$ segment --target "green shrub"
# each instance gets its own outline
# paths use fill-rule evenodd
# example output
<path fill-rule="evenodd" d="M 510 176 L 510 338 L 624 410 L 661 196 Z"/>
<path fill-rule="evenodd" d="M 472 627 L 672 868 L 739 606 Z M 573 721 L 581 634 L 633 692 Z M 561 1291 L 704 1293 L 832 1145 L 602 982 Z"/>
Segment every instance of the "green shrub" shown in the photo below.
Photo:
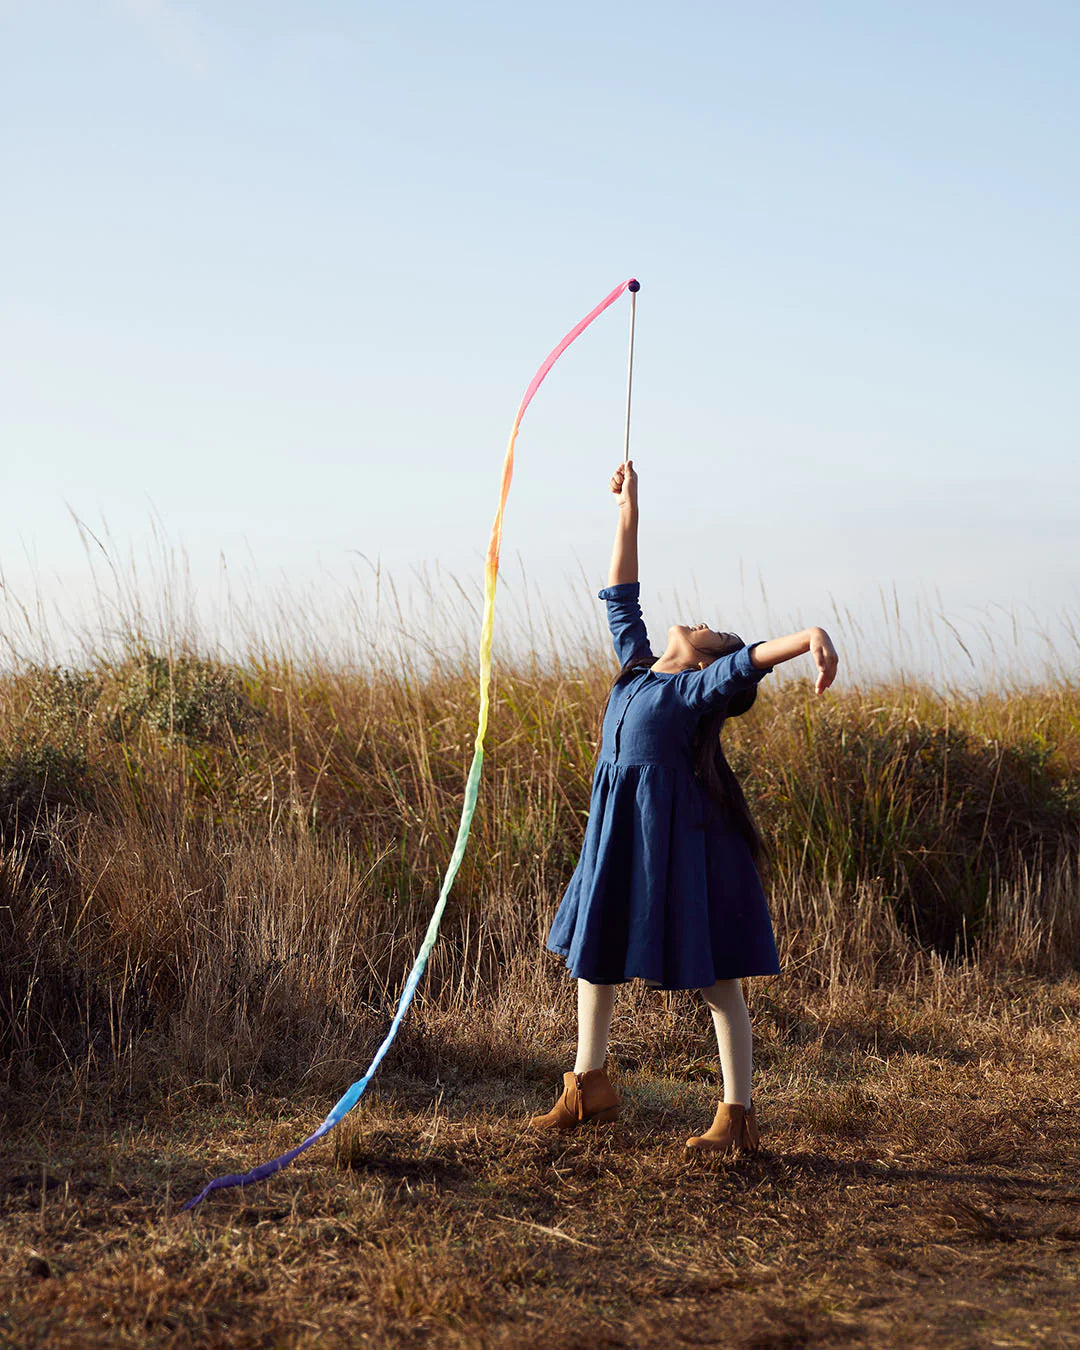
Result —
<path fill-rule="evenodd" d="M 29 823 L 51 807 L 75 805 L 85 801 L 87 793 L 87 757 L 84 749 L 71 745 L 19 745 L 0 757 L 0 837 L 8 838 L 12 828 L 21 823 Z"/>
<path fill-rule="evenodd" d="M 113 726 L 117 737 L 129 735 L 142 723 L 165 736 L 187 741 L 226 744 L 242 737 L 259 716 L 237 671 L 198 658 L 182 657 L 174 659 L 144 652 L 122 671 Z"/>
<path fill-rule="evenodd" d="M 853 885 L 861 878 L 883 878 L 899 921 L 920 942 L 951 956 L 982 930 L 989 895 L 1002 867 L 1022 855 L 1036 867 L 1052 867 L 1066 841 L 1080 828 L 1080 815 L 1073 783 L 1052 771 L 1053 747 L 1035 737 L 1021 737 L 1008 746 L 954 727 L 930 726 L 894 715 L 874 720 L 829 718 L 808 732 L 803 763 L 775 759 L 765 770 L 759 811 L 790 865 L 797 860 L 823 873 L 838 874 Z"/>

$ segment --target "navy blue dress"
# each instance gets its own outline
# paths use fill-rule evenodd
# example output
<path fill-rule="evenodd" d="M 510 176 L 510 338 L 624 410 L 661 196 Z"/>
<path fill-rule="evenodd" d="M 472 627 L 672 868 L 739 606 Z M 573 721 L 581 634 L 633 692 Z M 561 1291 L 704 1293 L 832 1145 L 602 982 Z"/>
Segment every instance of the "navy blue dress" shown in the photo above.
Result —
<path fill-rule="evenodd" d="M 589 817 L 579 862 L 553 921 L 546 946 L 566 959 L 569 974 L 597 984 L 616 984 L 638 977 L 666 989 L 704 988 L 722 979 L 779 973 L 777 950 L 761 882 L 746 841 L 693 775 L 692 741 L 700 717 L 770 672 L 752 667 L 749 646 L 713 661 L 706 669 L 664 674 L 644 667 L 625 676 L 612 691 L 603 725 L 601 749 L 592 787 Z M 598 594 L 606 603 L 616 653 L 622 666 L 635 656 L 651 654 L 635 582 L 607 587 Z"/>

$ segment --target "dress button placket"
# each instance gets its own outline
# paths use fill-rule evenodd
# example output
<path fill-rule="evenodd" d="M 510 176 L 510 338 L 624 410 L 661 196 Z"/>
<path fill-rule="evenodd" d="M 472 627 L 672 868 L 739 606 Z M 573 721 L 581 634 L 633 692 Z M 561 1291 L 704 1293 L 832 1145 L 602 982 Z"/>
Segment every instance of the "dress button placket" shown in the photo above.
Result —
<path fill-rule="evenodd" d="M 618 761 L 619 754 L 621 729 L 629 704 L 644 682 L 639 679 L 628 692 L 617 721 L 613 737 L 614 745 L 613 749 L 614 761 Z"/>

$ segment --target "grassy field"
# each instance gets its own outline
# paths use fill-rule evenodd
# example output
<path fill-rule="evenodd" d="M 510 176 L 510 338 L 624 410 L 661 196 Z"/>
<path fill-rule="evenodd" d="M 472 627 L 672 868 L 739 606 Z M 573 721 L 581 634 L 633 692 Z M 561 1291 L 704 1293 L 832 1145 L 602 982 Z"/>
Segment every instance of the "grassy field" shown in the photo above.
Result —
<path fill-rule="evenodd" d="M 473 837 L 422 992 L 376 1085 L 339 1131 L 266 1186 L 213 1198 L 192 1217 L 178 1209 L 212 1174 L 253 1164 L 299 1141 L 364 1066 L 382 1035 L 434 900 L 456 827 L 476 712 L 471 670 L 382 675 L 260 658 L 236 667 L 133 645 L 80 671 L 26 666 L 0 684 L 0 882 L 3 1242 L 0 1344 L 185 1346 L 1079 1345 L 1080 1109 L 1075 1088 L 1080 1051 L 1080 691 L 1068 683 L 960 695 L 908 683 L 843 690 L 817 701 L 797 682 L 767 684 L 753 714 L 729 728 L 729 754 L 770 844 L 767 879 L 785 975 L 750 985 L 765 1152 L 757 1160 L 687 1162 L 682 1141 L 709 1121 L 719 1090 L 709 1017 L 692 997 L 627 988 L 617 1006 L 612 1057 L 629 1106 L 616 1125 L 554 1142 L 524 1135 L 523 1117 L 549 1105 L 573 1051 L 572 987 L 542 942 L 580 842 L 607 664 L 528 663 L 497 672 L 488 760 Z"/>

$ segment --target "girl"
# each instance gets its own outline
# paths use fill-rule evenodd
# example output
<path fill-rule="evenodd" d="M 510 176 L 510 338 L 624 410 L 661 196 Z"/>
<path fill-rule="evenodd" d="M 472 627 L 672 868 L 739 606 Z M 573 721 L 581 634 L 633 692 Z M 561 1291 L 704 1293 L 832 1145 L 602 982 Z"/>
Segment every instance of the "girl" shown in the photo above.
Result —
<path fill-rule="evenodd" d="M 699 624 L 672 626 L 662 655 L 652 654 L 638 603 L 637 478 L 630 460 L 617 469 L 610 482 L 619 514 L 607 588 L 602 591 L 621 671 L 611 687 L 602 722 L 602 738 L 581 857 L 551 927 L 547 946 L 566 959 L 569 973 L 578 979 L 577 1060 L 552 1111 L 529 1122 L 533 1129 L 571 1130 L 587 1122 L 613 1120 L 621 1104 L 604 1071 L 615 985 L 638 977 L 661 989 L 699 988 L 715 1022 L 725 1095 L 709 1130 L 686 1141 L 689 1149 L 727 1153 L 758 1150 L 758 1132 L 751 1099 L 752 1033 L 739 979 L 780 972 L 773 933 L 756 865 L 761 843 L 742 792 L 722 752 L 720 735 L 725 719 L 750 710 L 758 683 L 775 665 L 809 652 L 817 667 L 816 694 L 831 686 L 839 662 L 831 639 L 818 627 L 747 647 L 737 635 Z"/>

